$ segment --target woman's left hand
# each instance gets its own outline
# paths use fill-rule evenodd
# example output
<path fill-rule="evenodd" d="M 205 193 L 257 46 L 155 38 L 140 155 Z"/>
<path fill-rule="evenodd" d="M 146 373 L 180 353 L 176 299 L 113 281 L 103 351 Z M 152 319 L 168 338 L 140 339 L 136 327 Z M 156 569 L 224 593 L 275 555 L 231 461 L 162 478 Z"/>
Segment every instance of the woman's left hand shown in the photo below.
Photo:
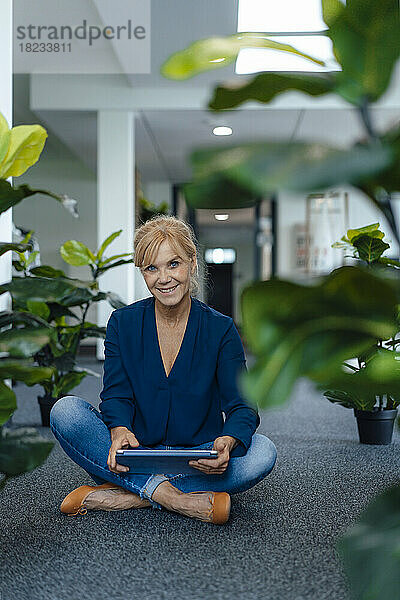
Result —
<path fill-rule="evenodd" d="M 224 473 L 228 465 L 230 457 L 230 453 L 235 444 L 235 438 L 228 436 L 223 436 L 215 439 L 213 446 L 213 449 L 218 451 L 218 455 L 217 459 L 198 459 L 189 461 L 189 465 L 201 471 L 206 474 L 220 474 Z"/>

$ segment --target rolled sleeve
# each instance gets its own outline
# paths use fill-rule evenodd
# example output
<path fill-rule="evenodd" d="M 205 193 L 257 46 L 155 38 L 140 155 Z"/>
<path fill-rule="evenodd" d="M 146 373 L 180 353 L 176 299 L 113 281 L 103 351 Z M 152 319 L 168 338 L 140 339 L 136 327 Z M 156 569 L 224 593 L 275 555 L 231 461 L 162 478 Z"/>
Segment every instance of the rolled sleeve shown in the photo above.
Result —
<path fill-rule="evenodd" d="M 103 420 L 109 429 L 119 426 L 124 426 L 132 430 L 133 422 L 135 414 L 135 409 L 132 389 L 126 372 L 121 359 L 118 338 L 118 323 L 114 311 L 107 322 L 106 335 L 104 342 L 105 355 L 103 375 L 103 388 L 99 395 L 101 400 L 99 407 Z"/>
<path fill-rule="evenodd" d="M 252 408 L 240 392 L 238 382 L 241 373 L 247 371 L 245 355 L 241 339 L 232 318 L 231 324 L 223 337 L 219 351 L 216 375 L 221 399 L 221 408 L 226 416 L 222 435 L 228 435 L 237 439 L 247 452 L 253 435 L 260 423 L 260 418 L 257 409 Z M 234 449 L 232 454 L 236 454 Z"/>

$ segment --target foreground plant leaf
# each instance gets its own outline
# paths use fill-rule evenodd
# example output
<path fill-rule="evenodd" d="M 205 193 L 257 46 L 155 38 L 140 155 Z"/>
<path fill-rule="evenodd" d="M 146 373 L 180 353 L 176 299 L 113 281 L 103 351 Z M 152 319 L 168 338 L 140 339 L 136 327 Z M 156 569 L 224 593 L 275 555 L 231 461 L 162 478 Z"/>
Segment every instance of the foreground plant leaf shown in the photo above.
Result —
<path fill-rule="evenodd" d="M 196 208 L 210 208 L 226 206 L 233 208 L 248 206 L 250 198 L 256 198 L 282 190 L 301 191 L 319 190 L 345 182 L 356 185 L 366 177 L 385 168 L 394 159 L 391 147 L 379 143 L 368 146 L 357 145 L 347 150 L 339 150 L 316 143 L 289 142 L 261 143 L 235 145 L 222 148 L 209 148 L 192 152 L 191 159 L 194 171 L 194 182 L 185 187 L 185 195 L 189 204 Z"/>
<path fill-rule="evenodd" d="M 282 93 L 291 90 L 299 91 L 314 96 L 320 96 L 334 91 L 335 85 L 335 76 L 331 74 L 301 74 L 261 73 L 243 83 L 241 79 L 237 80 L 217 86 L 214 90 L 214 94 L 209 103 L 210 110 L 218 110 L 234 108 L 248 101 L 256 101 L 262 103 L 269 103 L 274 98 Z"/>
<path fill-rule="evenodd" d="M 50 453 L 55 443 L 42 438 L 34 428 L 23 428 L 13 429 L 3 428 L 0 432 L 0 472 L 9 476 L 16 476 L 23 473 L 31 471 L 43 463 Z"/>
<path fill-rule="evenodd" d="M 261 407 L 282 404 L 288 399 L 297 378 L 306 376 L 316 381 L 329 381 L 329 374 L 340 370 L 343 361 L 365 352 L 380 339 L 388 339 L 397 332 L 396 317 L 396 294 L 391 284 L 360 267 L 341 267 L 314 285 L 308 286 L 277 280 L 258 282 L 244 289 L 241 298 L 243 332 L 250 349 L 257 359 L 253 368 L 243 375 L 240 384 L 246 397 Z"/>
<path fill-rule="evenodd" d="M 397 598 L 400 587 L 400 486 L 396 485 L 387 489 L 373 500 L 363 512 L 358 520 L 339 540 L 336 546 L 343 564 L 352 595 L 353 600 L 379 600 Z"/>
<path fill-rule="evenodd" d="M 311 61 L 316 64 L 323 66 L 324 62 L 302 52 L 287 44 L 283 44 L 272 40 L 263 32 L 241 32 L 230 36 L 220 37 L 212 37 L 196 41 L 186 48 L 171 55 L 161 66 L 161 73 L 165 78 L 180 80 L 188 79 L 202 72 L 216 69 L 230 64 L 235 61 L 240 50 L 244 48 L 266 48 L 283 51 L 298 55 Z"/>
<path fill-rule="evenodd" d="M 400 36 L 399 5 L 397 0 L 348 0 L 345 4 L 339 0 L 322 0 L 323 19 L 329 28 L 327 34 L 332 40 L 334 54 L 342 69 L 337 75 L 338 83 L 337 92 L 348 101 L 357 105 L 362 105 L 366 99 L 371 102 L 377 101 L 388 87 L 394 66 L 400 55 Z"/>

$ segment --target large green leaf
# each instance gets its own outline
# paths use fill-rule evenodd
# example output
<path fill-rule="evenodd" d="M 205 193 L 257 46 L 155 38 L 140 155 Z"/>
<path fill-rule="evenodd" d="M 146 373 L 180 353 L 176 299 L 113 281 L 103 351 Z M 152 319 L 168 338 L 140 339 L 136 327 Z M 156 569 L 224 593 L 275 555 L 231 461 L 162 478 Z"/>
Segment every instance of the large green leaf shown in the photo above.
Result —
<path fill-rule="evenodd" d="M 14 359 L 2 358 L 0 361 L 0 379 L 2 380 L 10 378 L 24 382 L 27 386 L 32 386 L 45 380 L 49 380 L 55 372 L 54 368 L 50 367 L 46 367 L 36 366 L 33 361 L 29 361 L 25 359 L 18 360 Z"/>
<path fill-rule="evenodd" d="M 305 375 L 316 381 L 329 380 L 329 372 L 340 370 L 343 360 L 356 356 L 367 350 L 379 339 L 388 339 L 397 332 L 395 316 L 396 296 L 392 286 L 382 278 L 375 276 L 368 270 L 357 267 L 341 267 L 315 285 L 307 286 L 285 281 L 274 280 L 258 282 L 244 289 L 241 298 L 244 334 L 251 350 L 257 359 L 254 367 L 242 376 L 240 384 L 245 395 L 253 402 L 262 407 L 283 403 L 287 400 L 297 378 Z M 325 387 L 340 389 L 336 384 Z"/>
<path fill-rule="evenodd" d="M 213 97 L 209 103 L 209 108 L 212 110 L 230 109 L 238 106 L 248 101 L 257 101 L 263 103 L 268 103 L 274 98 L 280 94 L 289 90 L 296 90 L 314 96 L 320 96 L 334 91 L 335 83 L 335 76 L 331 74 L 292 74 L 270 73 L 261 73 L 248 80 L 247 78 L 243 83 L 241 79 L 220 85 L 215 88 Z"/>
<path fill-rule="evenodd" d="M 26 327 L 22 328 L 14 328 L 6 330 L 0 332 L 0 352 L 8 352 L 11 356 L 18 357 L 29 357 L 36 353 L 41 348 L 48 343 L 53 335 L 53 330 L 46 328 L 31 328 Z"/>
<path fill-rule="evenodd" d="M 86 288 L 73 285 L 59 278 L 31 277 L 16 277 L 10 282 L 0 285 L 0 294 L 9 291 L 13 298 L 22 303 L 28 299 L 37 301 L 61 303 L 66 306 L 71 306 L 78 305 L 93 299 L 93 295 Z"/>
<path fill-rule="evenodd" d="M 337 91 L 349 102 L 360 105 L 367 99 L 374 102 L 385 92 L 389 84 L 393 68 L 400 55 L 400 28 L 398 0 L 347 0 L 346 4 L 339 0 L 322 0 L 323 18 L 329 29 L 326 34 L 332 39 L 334 55 L 343 69 L 337 74 L 338 84 Z"/>
<path fill-rule="evenodd" d="M 5 384 L 4 381 L 0 381 L 0 427 L 9 420 L 12 415 L 17 408 L 16 396 L 12 389 Z"/>
<path fill-rule="evenodd" d="M 380 171 L 393 160 L 391 148 L 380 143 L 363 146 L 358 145 L 348 150 L 339 150 L 316 143 L 288 142 L 262 143 L 244 144 L 218 148 L 213 147 L 193 152 L 191 156 L 195 177 L 194 182 L 185 189 L 185 194 L 189 203 L 196 208 L 214 208 L 224 204 L 233 208 L 242 207 L 240 190 L 246 191 L 242 194 L 246 203 L 251 196 L 260 197 L 283 189 L 297 191 L 319 190 L 346 182 L 352 184 L 356 184 L 371 173 Z M 237 192 L 233 199 L 227 186 L 228 181 L 232 184 L 233 190 Z M 216 196 L 220 192 L 222 197 L 215 206 Z M 216 192 L 210 197 L 210 189 Z M 237 198 L 238 204 L 234 202 Z"/>
<path fill-rule="evenodd" d="M 380 349 L 373 358 L 368 361 L 365 367 L 352 374 L 346 373 L 341 369 L 333 369 L 327 376 L 324 381 L 319 381 L 317 385 L 320 389 L 324 389 L 334 387 L 336 391 L 340 390 L 348 399 L 352 399 L 354 408 L 358 408 L 362 410 L 371 410 L 375 403 L 376 396 L 382 396 L 387 395 L 392 397 L 396 407 L 399 403 L 400 395 L 400 354 L 386 349 Z"/>
<path fill-rule="evenodd" d="M 11 429 L 3 428 L 0 440 L 0 471 L 8 476 L 16 476 L 31 471 L 43 463 L 50 453 L 54 445 L 54 442 L 45 440 L 34 428 L 25 428 Z"/>
<path fill-rule="evenodd" d="M 361 514 L 356 523 L 347 530 L 337 543 L 337 549 L 341 558 L 354 600 L 390 600 L 398 597 L 400 588 L 400 486 L 396 485 L 387 489 L 372 501 Z"/>
<path fill-rule="evenodd" d="M 0 312 L 0 328 L 6 327 L 8 325 L 18 323 L 24 323 L 32 325 L 39 325 L 50 328 L 50 326 L 47 321 L 43 319 L 39 316 L 32 313 L 14 310 L 10 311 L 5 310 Z"/>
<path fill-rule="evenodd" d="M 191 206 L 198 208 L 229 209 L 253 207 L 257 200 L 257 196 L 249 190 L 226 178 L 221 174 L 217 173 L 198 180 L 193 183 L 188 183 L 183 186 L 183 192 L 187 203 Z"/>
<path fill-rule="evenodd" d="M 319 60 L 301 52 L 292 46 L 273 41 L 264 32 L 242 32 L 224 37 L 212 37 L 196 41 L 183 50 L 172 54 L 163 64 L 161 68 L 161 74 L 167 78 L 179 80 L 187 79 L 205 71 L 216 69 L 230 64 L 235 61 L 240 50 L 244 48 L 264 48 L 283 51 L 298 55 L 309 60 L 318 65 L 324 65 L 323 61 Z"/>

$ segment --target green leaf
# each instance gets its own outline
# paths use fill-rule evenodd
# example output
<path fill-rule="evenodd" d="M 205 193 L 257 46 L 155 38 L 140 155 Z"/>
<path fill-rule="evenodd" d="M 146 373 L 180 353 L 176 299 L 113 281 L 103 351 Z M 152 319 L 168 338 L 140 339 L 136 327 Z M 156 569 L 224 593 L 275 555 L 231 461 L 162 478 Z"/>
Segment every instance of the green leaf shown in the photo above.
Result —
<path fill-rule="evenodd" d="M 12 389 L 5 384 L 4 381 L 0 381 L 0 426 L 7 422 L 17 408 L 16 396 Z"/>
<path fill-rule="evenodd" d="M 348 101 L 360 106 L 366 98 L 371 102 L 377 101 L 386 90 L 389 85 L 393 68 L 400 54 L 400 38 L 399 34 L 400 26 L 398 0 L 350 0 L 345 4 L 338 0 L 322 0 L 323 19 L 329 28 L 327 34 L 332 40 L 334 54 L 343 71 L 337 73 L 338 86 L 336 91 Z"/>
<path fill-rule="evenodd" d="M 9 476 L 16 476 L 33 470 L 44 462 L 50 453 L 55 443 L 42 438 L 34 428 L 19 428 L 15 430 L 8 430 L 8 428 L 3 428 L 0 440 L 0 472 L 4 473 Z"/>
<path fill-rule="evenodd" d="M 400 486 L 396 485 L 387 489 L 372 501 L 358 518 L 356 523 L 351 526 L 339 540 L 336 546 L 343 565 L 352 596 L 356 600 L 379 600 L 397 598 L 400 586 Z"/>
<path fill-rule="evenodd" d="M 334 91 L 335 79 L 333 75 L 329 74 L 300 74 L 260 73 L 250 80 L 246 79 L 243 83 L 241 79 L 220 85 L 215 88 L 213 97 L 209 103 L 209 108 L 212 110 L 230 109 L 238 106 L 248 101 L 257 101 L 263 103 L 268 103 L 274 98 L 280 94 L 290 90 L 296 90 L 314 96 L 320 96 Z"/>
<path fill-rule="evenodd" d="M 390 245 L 384 242 L 380 239 L 366 235 L 361 235 L 353 239 L 352 245 L 357 249 L 359 258 L 365 261 L 370 264 L 378 260 L 385 251 L 390 248 Z"/>
<path fill-rule="evenodd" d="M 92 293 L 85 288 L 75 286 L 59 278 L 55 279 L 42 277 L 15 277 L 9 282 L 0 286 L 0 293 L 9 292 L 15 300 L 23 304 L 27 299 L 49 303 L 50 302 L 56 302 L 68 306 L 80 305 L 93 299 Z"/>
<path fill-rule="evenodd" d="M 68 278 L 66 274 L 63 270 L 59 269 L 55 269 L 54 267 L 47 265 L 41 265 L 30 269 L 30 273 L 36 275 L 34 276 L 39 276 L 49 278 L 54 278 L 61 277 Z"/>
<path fill-rule="evenodd" d="M 212 37 L 196 41 L 183 50 L 173 54 L 161 65 L 161 73 L 165 78 L 180 80 L 188 79 L 202 72 L 216 69 L 230 64 L 235 61 L 240 50 L 244 48 L 266 48 L 283 51 L 298 55 L 311 61 L 316 64 L 324 66 L 323 62 L 299 51 L 292 46 L 279 43 L 268 38 L 264 32 L 242 32 L 224 37 Z"/>
<path fill-rule="evenodd" d="M 6 154 L 0 163 L 0 177 L 6 179 L 11 176 L 16 177 L 21 175 L 31 166 L 36 163 L 43 149 L 46 139 L 48 136 L 46 131 L 41 125 L 21 125 L 11 128 L 10 133 L 8 149 Z"/>
<path fill-rule="evenodd" d="M 9 147 L 11 134 L 6 119 L 0 111 L 0 164 L 2 163 L 7 153 Z"/>
<path fill-rule="evenodd" d="M 244 187 L 226 178 L 222 173 L 218 173 L 197 180 L 193 183 L 183 185 L 183 192 L 188 205 L 197 208 L 230 209 L 241 208 L 246 208 L 254 206 L 258 198 L 255 194 Z"/>
<path fill-rule="evenodd" d="M 55 387 L 55 392 L 58 398 L 59 397 L 65 394 L 72 389 L 79 385 L 79 384 L 86 376 L 88 374 L 84 371 L 80 372 L 70 372 L 60 377 L 57 383 L 54 387 Z"/>
<path fill-rule="evenodd" d="M 14 328 L 3 331 L 0 332 L 0 352 L 8 352 L 11 356 L 18 357 L 29 357 L 34 354 L 50 341 L 53 332 L 51 329 L 39 328 L 29 328 L 25 327 L 18 329 Z"/>
<path fill-rule="evenodd" d="M 26 385 L 31 386 L 40 383 L 44 380 L 50 380 L 53 374 L 54 369 L 50 367 L 42 367 L 36 366 L 32 361 L 28 361 L 23 359 L 20 360 L 6 359 L 0 359 L 0 379 L 4 380 L 10 378 L 14 379 L 18 381 L 23 381 Z"/>
<path fill-rule="evenodd" d="M 347 232 L 347 241 L 351 243 L 357 237 L 365 233 L 371 236 L 379 239 L 383 239 L 384 233 L 379 230 L 380 223 L 375 223 L 370 225 L 354 229 L 349 229 Z"/>
<path fill-rule="evenodd" d="M 242 320 L 243 331 L 250 349 L 256 358 L 256 366 L 242 375 L 241 384 L 247 398 L 263 407 L 282 403 L 287 400 L 297 378 L 305 376 L 317 381 L 329 382 L 329 374 L 340 369 L 343 361 L 367 351 L 379 339 L 386 339 L 398 332 L 395 317 L 396 296 L 391 285 L 382 278 L 375 276 L 368 270 L 357 267 L 340 267 L 315 285 L 305 286 L 286 281 L 274 280 L 258 282 L 244 289 L 241 296 Z M 343 389 L 335 383 L 324 388 Z"/>
<path fill-rule="evenodd" d="M 86 245 L 81 242 L 74 240 L 69 240 L 63 244 L 60 248 L 60 253 L 65 262 L 74 266 L 80 266 L 92 264 L 96 263 L 96 259 L 94 255 Z"/>
<path fill-rule="evenodd" d="M 121 228 L 120 230 L 116 231 L 106 238 L 102 244 L 96 255 L 96 260 L 100 261 L 106 248 L 111 244 L 113 240 L 121 234 L 122 230 Z"/>
<path fill-rule="evenodd" d="M 8 251 L 12 251 L 21 252 L 30 251 L 34 248 L 31 244 L 19 243 L 8 243 L 0 242 L 0 257 Z"/>
<path fill-rule="evenodd" d="M 112 307 L 116 309 L 121 307 L 126 306 L 126 304 L 119 295 L 114 292 L 108 292 L 104 293 L 104 299 L 105 299 L 109 302 Z"/>
<path fill-rule="evenodd" d="M 277 143 L 266 143 L 261 142 L 194 151 L 191 156 L 195 177 L 194 182 L 185 189 L 185 195 L 190 205 L 199 208 L 242 207 L 240 189 L 244 194 L 244 202 L 251 197 L 261 197 L 279 190 L 302 191 L 319 190 L 345 182 L 355 184 L 367 176 L 384 168 L 392 159 L 391 148 L 380 144 L 372 144 L 368 146 L 355 146 L 348 150 L 337 150 L 318 143 L 287 142 Z M 216 195 L 220 193 L 221 197 L 216 207 Z M 210 198 L 209 194 L 213 189 L 214 193 Z M 231 190 L 236 193 L 231 197 Z M 227 183 L 232 184 L 227 189 Z"/>
<path fill-rule="evenodd" d="M 123 253 L 118 255 L 115 255 L 111 257 L 99 262 L 99 267 L 103 267 L 113 261 L 126 256 L 132 256 L 131 252 L 127 253 Z M 115 265 L 109 265 L 112 267 L 116 265 L 125 264 L 128 264 L 134 262 L 132 258 L 131 260 L 123 261 L 122 260 L 117 263 L 115 263 Z"/>
<path fill-rule="evenodd" d="M 353 409 L 356 408 L 362 410 L 372 410 L 376 402 L 375 396 L 370 395 L 367 399 L 363 399 L 358 397 L 354 391 L 350 394 L 344 391 L 336 390 L 328 390 L 323 394 L 333 403 L 337 403 L 347 408 Z"/>
<path fill-rule="evenodd" d="M 37 315 L 47 321 L 49 317 L 51 312 L 49 308 L 45 302 L 32 300 L 27 300 L 27 304 L 28 310 L 32 313 Z"/>
<path fill-rule="evenodd" d="M 339 389 L 353 398 L 355 403 L 355 407 L 364 410 L 371 410 L 375 404 L 375 397 L 381 395 L 388 395 L 400 398 L 400 354 L 386 349 L 380 349 L 380 352 L 370 359 L 365 367 L 355 373 L 349 374 L 344 372 L 340 369 L 332 369 L 323 381 L 317 382 L 319 388 L 330 388 Z"/>

